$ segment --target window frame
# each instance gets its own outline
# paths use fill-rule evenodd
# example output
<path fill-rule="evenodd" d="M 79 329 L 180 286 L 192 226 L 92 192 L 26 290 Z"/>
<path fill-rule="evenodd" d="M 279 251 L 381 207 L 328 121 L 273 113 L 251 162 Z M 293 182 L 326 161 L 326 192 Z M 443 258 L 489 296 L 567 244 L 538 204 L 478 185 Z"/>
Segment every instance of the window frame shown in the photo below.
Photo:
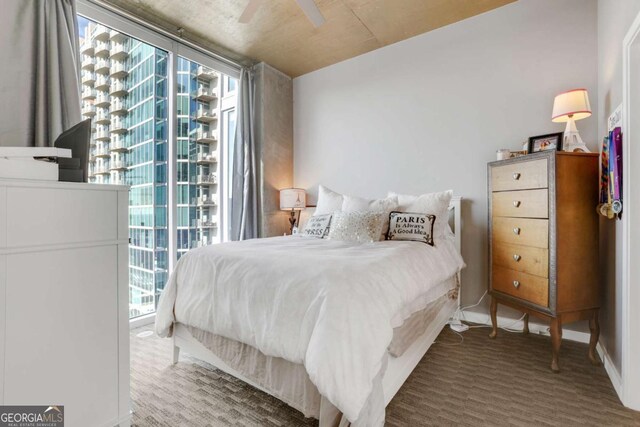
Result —
<path fill-rule="evenodd" d="M 78 0 L 76 8 L 78 15 L 112 28 L 122 33 L 167 52 L 168 57 L 167 68 L 168 90 L 167 99 L 167 142 L 168 146 L 167 161 L 167 222 L 168 268 L 169 274 L 174 270 L 178 253 L 178 186 L 177 182 L 178 152 L 178 57 L 182 57 L 217 71 L 225 75 L 223 85 L 226 84 L 226 75 L 239 80 L 241 65 L 187 41 L 181 39 L 136 17 L 109 5 L 93 0 Z M 218 173 L 220 201 L 227 201 L 226 186 L 226 175 L 223 171 L 228 167 L 223 163 Z M 225 206 L 219 213 L 219 229 L 222 242 L 229 237 L 225 232 L 229 206 Z M 220 158 L 227 160 L 227 149 L 220 143 Z"/>

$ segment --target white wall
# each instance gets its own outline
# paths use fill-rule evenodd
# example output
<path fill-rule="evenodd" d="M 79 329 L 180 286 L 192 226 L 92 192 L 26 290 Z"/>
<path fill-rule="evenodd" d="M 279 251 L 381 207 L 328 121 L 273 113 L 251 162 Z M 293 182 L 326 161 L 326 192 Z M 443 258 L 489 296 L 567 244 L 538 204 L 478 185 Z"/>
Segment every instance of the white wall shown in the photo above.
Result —
<path fill-rule="evenodd" d="M 463 255 L 468 265 L 463 276 L 463 305 L 475 302 L 487 288 L 487 214 L 486 163 L 495 159 L 495 151 L 500 148 L 518 149 L 529 136 L 562 131 L 564 126 L 550 121 L 553 98 L 558 92 L 582 86 L 589 90 L 592 106 L 597 106 L 596 0 L 522 0 L 504 7 L 360 56 L 294 79 L 294 184 L 315 194 L 319 182 L 344 193 L 371 197 L 382 196 L 389 190 L 415 194 L 451 188 L 466 199 L 463 209 Z M 593 117 L 577 123 L 584 141 L 595 150 L 597 137 L 597 119 Z"/>
<path fill-rule="evenodd" d="M 598 134 L 602 137 L 607 133 L 607 118 L 616 107 L 622 103 L 622 42 L 633 20 L 640 11 L 640 0 L 598 0 Z M 621 337 L 622 311 L 621 307 L 622 253 L 622 226 L 620 222 L 602 219 L 600 232 L 601 236 L 601 278 L 605 287 L 604 310 L 601 320 L 602 333 L 601 340 L 619 374 L 621 369 Z"/>

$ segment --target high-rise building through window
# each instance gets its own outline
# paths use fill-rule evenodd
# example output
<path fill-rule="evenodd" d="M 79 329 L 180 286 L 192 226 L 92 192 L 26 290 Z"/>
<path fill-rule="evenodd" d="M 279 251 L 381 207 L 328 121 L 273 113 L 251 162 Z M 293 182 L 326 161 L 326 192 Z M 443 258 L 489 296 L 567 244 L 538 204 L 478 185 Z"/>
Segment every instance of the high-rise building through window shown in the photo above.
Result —
<path fill-rule="evenodd" d="M 220 242 L 222 238 L 220 226 L 221 204 L 219 182 L 222 145 L 228 145 L 235 130 L 236 80 L 183 57 L 177 57 L 176 141 L 175 160 L 169 158 L 169 92 L 171 75 L 168 52 L 83 17 L 79 17 L 81 62 L 82 117 L 93 119 L 89 171 L 90 182 L 105 184 L 125 184 L 131 187 L 129 199 L 129 250 L 130 318 L 154 312 L 160 292 L 168 279 L 170 216 L 172 212 L 168 197 L 171 186 L 175 186 L 176 217 L 173 222 L 177 234 L 175 256 L 179 257 L 191 248 Z M 175 161 L 177 182 L 171 182 L 168 164 Z"/>

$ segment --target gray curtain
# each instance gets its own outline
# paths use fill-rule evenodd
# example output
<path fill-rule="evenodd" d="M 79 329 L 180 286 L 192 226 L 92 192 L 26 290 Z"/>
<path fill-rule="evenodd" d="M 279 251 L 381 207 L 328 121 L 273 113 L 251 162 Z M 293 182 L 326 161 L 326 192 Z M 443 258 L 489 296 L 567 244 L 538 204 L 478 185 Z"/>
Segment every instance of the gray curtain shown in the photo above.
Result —
<path fill-rule="evenodd" d="M 237 123 L 234 144 L 232 170 L 230 222 L 230 240 L 243 240 L 258 237 L 258 202 L 257 161 L 256 144 L 254 135 L 255 105 L 255 92 L 253 70 L 242 68 L 238 84 Z"/>
<path fill-rule="evenodd" d="M 2 0 L 2 12 L 0 16 L 0 123 L 0 146 L 52 146 L 57 136 L 81 120 L 80 107 L 78 31 L 76 17 L 75 0 Z"/>

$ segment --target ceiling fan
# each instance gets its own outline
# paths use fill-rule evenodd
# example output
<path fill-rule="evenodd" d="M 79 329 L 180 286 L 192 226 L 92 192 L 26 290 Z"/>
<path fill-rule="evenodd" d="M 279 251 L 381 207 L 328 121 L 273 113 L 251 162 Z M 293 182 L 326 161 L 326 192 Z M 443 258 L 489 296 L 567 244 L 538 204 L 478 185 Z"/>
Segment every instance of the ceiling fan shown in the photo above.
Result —
<path fill-rule="evenodd" d="M 308 18 L 316 28 L 320 26 L 326 21 L 323 16 L 314 1 L 315 0 L 295 0 Z M 239 19 L 239 23 L 249 23 L 253 17 L 263 0 L 250 0 Z"/>

